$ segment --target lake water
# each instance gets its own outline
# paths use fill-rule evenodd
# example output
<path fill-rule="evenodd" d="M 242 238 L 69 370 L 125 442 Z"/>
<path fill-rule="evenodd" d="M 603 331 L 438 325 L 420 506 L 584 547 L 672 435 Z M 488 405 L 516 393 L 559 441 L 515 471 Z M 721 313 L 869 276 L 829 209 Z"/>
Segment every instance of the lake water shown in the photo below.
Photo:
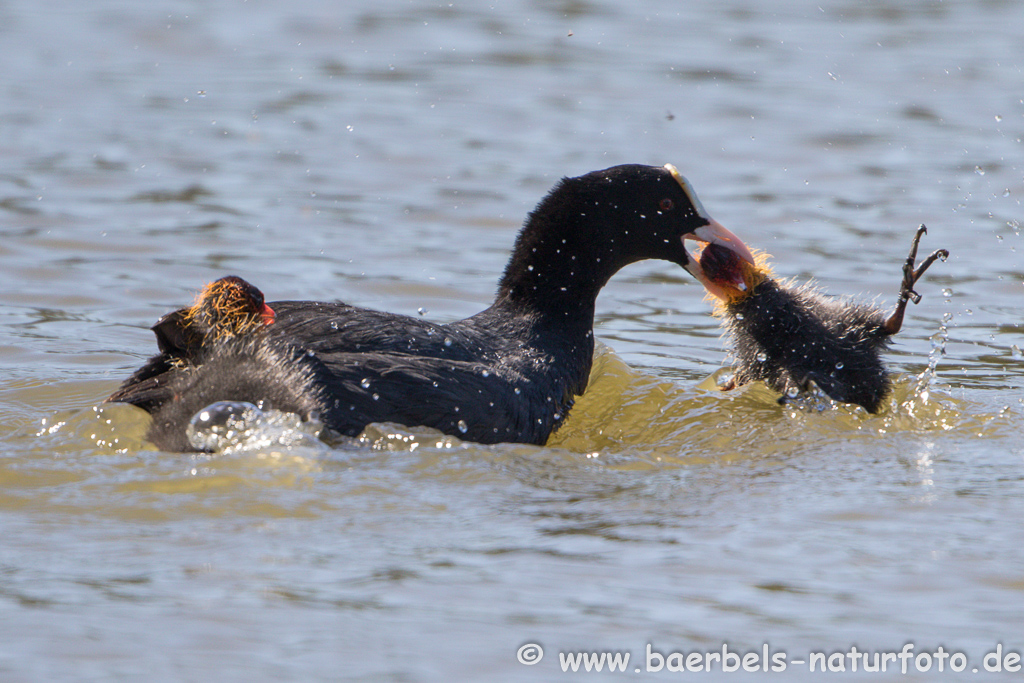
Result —
<path fill-rule="evenodd" d="M 896 652 L 913 645 L 907 680 L 940 680 L 939 649 L 962 654 L 965 677 L 992 651 L 1024 651 L 1024 275 L 1024 4 L 1010 0 L 618 1 L 467 3 L 169 0 L 143 3 L 13 0 L 0 5 L 0 673 L 2 681 L 559 681 L 567 654 L 628 651 L 627 678 L 678 678 L 652 656 L 695 652 L 786 653 L 787 670 L 764 678 L 808 681 L 810 653 Z M 143 444 L 146 418 L 133 408 L 98 404 L 157 347 L 148 326 L 218 276 L 237 273 L 275 299 L 332 299 L 450 322 L 487 306 L 522 218 L 559 178 L 627 162 L 678 165 L 711 214 L 749 243 L 772 253 L 776 273 L 891 307 L 910 238 L 920 222 L 930 227 L 921 249 L 949 248 L 950 260 L 932 267 L 887 360 L 898 377 L 895 398 L 883 413 L 779 407 L 764 388 L 722 394 L 711 389 L 728 355 L 700 286 L 674 265 L 649 261 L 622 270 L 598 300 L 599 351 L 590 391 L 547 447 L 470 445 L 423 430 L 371 426 L 359 445 L 248 449 L 211 456 L 166 454 Z M 850 679 L 891 680 L 839 655 Z"/>

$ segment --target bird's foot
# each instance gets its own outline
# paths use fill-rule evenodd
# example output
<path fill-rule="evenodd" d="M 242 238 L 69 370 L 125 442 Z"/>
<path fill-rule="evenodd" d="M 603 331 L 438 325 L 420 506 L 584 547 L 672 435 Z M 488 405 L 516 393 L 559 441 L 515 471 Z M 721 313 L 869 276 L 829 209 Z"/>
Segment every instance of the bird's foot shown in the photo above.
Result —
<path fill-rule="evenodd" d="M 910 252 L 903 267 L 903 279 L 901 285 L 898 302 L 895 310 L 885 322 L 883 326 L 884 332 L 888 335 L 895 335 L 901 328 L 908 299 L 918 304 L 922 296 L 914 290 L 915 284 L 929 267 L 938 259 L 945 260 L 949 255 L 948 250 L 944 249 L 937 250 L 928 256 L 919 266 L 915 267 L 920 238 L 927 232 L 926 227 L 922 224 L 918 229 L 915 235 Z"/>

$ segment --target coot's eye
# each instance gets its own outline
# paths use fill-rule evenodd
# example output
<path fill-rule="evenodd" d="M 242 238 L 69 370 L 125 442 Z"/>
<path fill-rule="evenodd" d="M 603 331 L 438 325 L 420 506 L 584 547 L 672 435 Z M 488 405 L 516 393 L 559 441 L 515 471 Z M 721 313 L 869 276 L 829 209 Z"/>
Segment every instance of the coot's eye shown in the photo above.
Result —
<path fill-rule="evenodd" d="M 673 201 L 669 198 L 665 198 L 660 201 L 659 206 L 660 210 L 665 212 L 673 210 L 674 205 Z"/>

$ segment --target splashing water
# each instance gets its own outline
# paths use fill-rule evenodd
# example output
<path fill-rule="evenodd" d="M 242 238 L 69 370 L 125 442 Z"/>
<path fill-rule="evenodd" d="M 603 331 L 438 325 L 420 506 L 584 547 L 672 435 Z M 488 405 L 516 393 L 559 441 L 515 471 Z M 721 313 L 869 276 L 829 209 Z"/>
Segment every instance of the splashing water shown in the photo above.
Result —
<path fill-rule="evenodd" d="M 198 450 L 209 452 L 229 452 L 264 449 L 269 447 L 324 446 L 319 437 L 322 425 L 314 420 L 303 422 L 299 416 L 270 409 L 264 410 L 249 402 L 220 401 L 204 408 L 194 415 L 186 429 L 186 433 L 191 445 Z"/>
<path fill-rule="evenodd" d="M 930 337 L 931 345 L 927 367 L 919 374 L 912 384 L 908 398 L 901 402 L 899 406 L 909 418 L 926 420 L 934 417 L 939 417 L 943 411 L 941 406 L 931 400 L 931 389 L 936 380 L 938 363 L 945 356 L 948 339 L 948 324 L 953 318 L 953 313 L 945 312 L 938 330 Z M 892 424 L 886 424 L 887 429 Z M 939 419 L 944 423 L 946 419 Z M 886 422 L 891 423 L 892 419 Z"/>

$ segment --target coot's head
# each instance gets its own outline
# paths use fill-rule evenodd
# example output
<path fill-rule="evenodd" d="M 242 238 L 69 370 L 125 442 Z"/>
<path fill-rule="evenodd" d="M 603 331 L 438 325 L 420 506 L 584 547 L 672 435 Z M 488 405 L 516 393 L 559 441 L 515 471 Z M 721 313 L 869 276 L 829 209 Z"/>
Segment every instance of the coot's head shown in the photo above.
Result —
<path fill-rule="evenodd" d="M 257 288 L 240 277 L 234 276 L 226 276 L 206 285 L 199 293 L 192 307 L 186 310 L 185 318 L 188 323 L 217 337 L 226 336 L 239 336 L 265 325 L 273 324 L 276 314 L 265 302 L 263 293 Z"/>
<path fill-rule="evenodd" d="M 705 246 L 699 255 L 697 262 L 699 272 L 694 273 L 710 294 L 725 303 L 738 302 L 749 296 L 757 285 L 770 276 L 770 270 L 767 264 L 768 256 L 760 251 L 752 262 L 739 257 L 736 252 L 714 243 Z"/>
<path fill-rule="evenodd" d="M 678 264 L 703 282 L 705 278 L 700 263 L 687 249 L 685 241 L 690 240 L 720 247 L 741 261 L 753 264 L 754 258 L 739 238 L 710 217 L 688 181 L 670 164 L 661 167 L 638 165 L 621 165 L 561 181 L 531 214 L 519 237 L 502 283 L 502 289 L 525 297 L 530 289 L 547 298 L 562 292 L 595 294 L 614 273 L 628 264 L 645 259 L 663 259 Z"/>
<path fill-rule="evenodd" d="M 263 292 L 238 276 L 226 276 L 206 285 L 197 296 L 191 307 L 178 310 L 164 316 L 152 327 L 161 352 L 178 356 L 188 357 L 208 343 L 224 338 L 246 335 L 274 322 L 276 313 L 265 303 Z"/>

